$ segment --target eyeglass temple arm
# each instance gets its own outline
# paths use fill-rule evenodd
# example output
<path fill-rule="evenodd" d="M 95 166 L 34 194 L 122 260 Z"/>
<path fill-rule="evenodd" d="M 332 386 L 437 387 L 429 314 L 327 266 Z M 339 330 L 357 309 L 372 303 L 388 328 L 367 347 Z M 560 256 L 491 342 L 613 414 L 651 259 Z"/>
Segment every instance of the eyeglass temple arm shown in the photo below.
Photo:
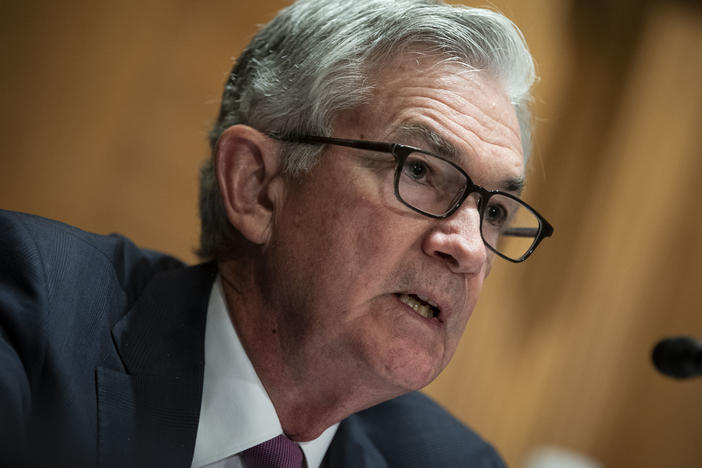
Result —
<path fill-rule="evenodd" d="M 539 233 L 539 228 L 507 228 L 502 234 L 503 236 L 520 237 L 534 237 Z"/>
<path fill-rule="evenodd" d="M 541 237 L 547 237 L 551 236 L 553 232 L 553 228 L 547 223 L 542 228 L 536 227 L 532 228 L 528 227 L 513 227 L 507 229 L 501 234 L 505 236 L 518 237 L 536 237 L 541 230 Z"/>
<path fill-rule="evenodd" d="M 392 153 L 394 149 L 398 145 L 391 143 L 357 140 L 342 139 L 329 137 L 313 136 L 301 136 L 294 135 L 290 136 L 272 136 L 275 138 L 284 141 L 307 144 L 330 144 L 366 150 Z"/>

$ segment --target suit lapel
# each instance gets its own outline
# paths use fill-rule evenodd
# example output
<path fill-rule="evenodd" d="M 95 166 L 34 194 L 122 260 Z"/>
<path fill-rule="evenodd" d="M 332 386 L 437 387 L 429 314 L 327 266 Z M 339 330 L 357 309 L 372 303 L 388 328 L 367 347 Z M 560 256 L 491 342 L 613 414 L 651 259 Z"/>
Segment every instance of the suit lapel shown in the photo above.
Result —
<path fill-rule="evenodd" d="M 126 371 L 103 368 L 97 368 L 98 424 L 98 442 L 99 466 L 190 466 L 192 459 L 201 403 L 204 363 L 204 339 L 207 304 L 217 269 L 211 263 L 157 274 L 149 283 L 132 309 L 113 329 L 114 342 Z"/>

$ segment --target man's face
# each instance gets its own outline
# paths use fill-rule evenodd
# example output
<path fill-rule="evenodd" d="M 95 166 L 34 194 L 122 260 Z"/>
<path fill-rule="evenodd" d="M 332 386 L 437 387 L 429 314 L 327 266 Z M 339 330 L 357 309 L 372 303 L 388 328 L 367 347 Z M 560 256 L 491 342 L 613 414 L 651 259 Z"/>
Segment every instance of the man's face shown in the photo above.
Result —
<path fill-rule="evenodd" d="M 306 369 L 325 370 L 330 382 L 353 382 L 358 390 L 378 389 L 378 396 L 421 388 L 435 378 L 452 357 L 494 258 L 484 245 L 479 232 L 479 216 L 473 195 L 449 219 L 432 219 L 413 212 L 399 202 L 393 194 L 394 165 L 382 161 L 393 160 L 391 155 L 377 155 L 351 148 L 327 146 L 317 166 L 300 181 L 289 181 L 282 206 L 276 206 L 270 243 L 266 247 L 266 293 L 272 313 L 278 314 L 286 327 L 280 327 L 280 341 L 289 358 L 289 366 L 304 374 Z M 457 150 L 457 162 L 477 184 L 489 189 L 503 188 L 510 180 L 522 178 L 524 169 L 518 122 L 513 107 L 496 81 L 486 74 L 469 73 L 459 66 L 406 57 L 385 68 L 371 103 L 338 116 L 333 137 L 393 142 L 416 146 L 435 153 L 442 150 L 426 138 L 427 131 L 437 134 Z M 425 318 L 411 306 L 427 305 L 439 316 Z"/>

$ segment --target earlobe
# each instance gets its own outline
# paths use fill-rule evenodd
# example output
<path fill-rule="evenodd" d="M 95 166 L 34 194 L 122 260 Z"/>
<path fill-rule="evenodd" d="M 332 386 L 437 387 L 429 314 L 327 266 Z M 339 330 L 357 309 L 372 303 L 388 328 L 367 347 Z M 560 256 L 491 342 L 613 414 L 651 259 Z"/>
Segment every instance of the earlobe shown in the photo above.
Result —
<path fill-rule="evenodd" d="M 280 163 L 277 143 L 269 137 L 250 127 L 243 125 L 236 125 L 224 130 L 217 143 L 215 161 L 216 173 L 223 204 L 230 223 L 249 241 L 256 244 L 265 244 L 268 239 L 277 198 L 271 189 L 271 184 L 280 174 Z"/>

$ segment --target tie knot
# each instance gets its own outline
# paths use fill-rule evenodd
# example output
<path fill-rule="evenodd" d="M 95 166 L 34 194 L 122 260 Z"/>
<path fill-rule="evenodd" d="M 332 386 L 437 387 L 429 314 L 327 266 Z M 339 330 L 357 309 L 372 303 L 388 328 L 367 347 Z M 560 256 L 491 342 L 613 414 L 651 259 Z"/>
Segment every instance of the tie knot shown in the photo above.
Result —
<path fill-rule="evenodd" d="M 298 444 L 292 441 L 283 434 L 250 448 L 241 453 L 242 460 L 246 468 L 302 468 L 303 454 Z"/>

